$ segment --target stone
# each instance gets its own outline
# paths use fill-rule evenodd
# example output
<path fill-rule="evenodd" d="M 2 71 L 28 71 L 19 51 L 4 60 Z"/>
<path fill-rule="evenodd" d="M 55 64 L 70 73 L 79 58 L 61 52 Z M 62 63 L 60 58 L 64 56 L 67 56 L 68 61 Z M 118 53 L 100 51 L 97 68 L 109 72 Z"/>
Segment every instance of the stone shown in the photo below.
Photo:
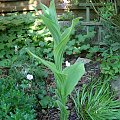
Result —
<path fill-rule="evenodd" d="M 111 90 L 115 92 L 117 98 L 120 100 L 120 76 L 118 76 L 113 80 L 111 82 Z"/>
<path fill-rule="evenodd" d="M 91 60 L 86 58 L 80 58 L 80 57 L 75 61 L 77 62 L 81 61 L 82 62 L 85 64 L 89 63 L 90 61 L 91 63 Z"/>

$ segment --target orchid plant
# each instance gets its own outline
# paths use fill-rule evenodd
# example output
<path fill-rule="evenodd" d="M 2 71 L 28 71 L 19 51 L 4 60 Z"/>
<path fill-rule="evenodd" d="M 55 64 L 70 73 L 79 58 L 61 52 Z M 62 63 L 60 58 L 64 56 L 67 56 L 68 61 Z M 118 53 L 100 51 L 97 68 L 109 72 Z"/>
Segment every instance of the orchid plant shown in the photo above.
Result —
<path fill-rule="evenodd" d="M 85 73 L 84 64 L 80 62 L 76 62 L 72 65 L 68 66 L 67 67 L 63 69 L 62 67 L 63 59 L 63 53 L 64 55 L 66 45 L 69 40 L 70 35 L 75 26 L 79 21 L 79 18 L 73 19 L 72 22 L 71 27 L 67 28 L 63 33 L 61 33 L 59 24 L 57 18 L 56 10 L 55 7 L 54 0 L 53 0 L 50 2 L 50 6 L 49 8 L 43 4 L 41 3 L 40 5 L 43 12 L 44 13 L 39 15 L 51 33 L 52 36 L 54 41 L 54 48 L 53 52 L 54 56 L 54 63 L 43 59 L 39 57 L 34 54 L 29 50 L 27 48 L 28 53 L 38 60 L 39 61 L 50 69 L 53 73 L 55 78 L 56 86 L 57 104 L 60 110 L 60 120 L 67 120 L 68 118 L 69 113 L 68 113 L 66 104 L 67 102 L 68 95 L 70 95 L 74 88 L 77 84 L 80 79 L 84 74 Z"/>

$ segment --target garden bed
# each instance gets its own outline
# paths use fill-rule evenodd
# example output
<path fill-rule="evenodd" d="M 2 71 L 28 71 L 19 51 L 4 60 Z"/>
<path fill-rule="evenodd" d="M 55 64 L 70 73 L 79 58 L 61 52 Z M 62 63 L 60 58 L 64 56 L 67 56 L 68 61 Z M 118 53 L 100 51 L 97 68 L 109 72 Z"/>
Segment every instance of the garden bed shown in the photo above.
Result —
<path fill-rule="evenodd" d="M 69 120 L 79 120 L 81 119 L 90 120 L 93 118 L 96 120 L 105 120 L 109 119 L 111 120 L 115 119 L 120 120 L 120 105 L 119 96 L 114 93 L 120 91 L 119 87 L 120 61 L 120 45 L 119 40 L 120 30 L 116 27 L 110 21 L 114 13 L 111 4 L 107 4 L 100 10 L 102 11 L 101 16 L 105 17 L 106 21 L 102 21 L 104 25 L 102 34 L 104 39 L 95 43 L 95 31 L 94 27 L 90 27 L 89 31 L 86 32 L 87 28 L 82 26 L 79 24 L 79 18 L 73 18 L 72 24 L 69 24 L 69 22 L 63 22 L 60 27 L 57 20 L 56 14 L 49 11 L 55 12 L 54 7 L 49 7 L 47 12 L 43 10 L 45 12 L 41 18 L 40 18 L 33 13 L 20 14 L 16 13 L 11 15 L 10 14 L 4 17 L 0 16 L 0 87 L 0 119 L 11 119 L 34 120 L 34 119 L 41 120 L 57 120 L 62 119 L 59 117 L 63 117 L 67 119 L 67 114 Z M 52 1 L 52 5 L 54 6 L 54 1 Z M 81 28 L 79 30 L 76 28 Z M 44 65 L 40 64 L 43 63 Z"/>

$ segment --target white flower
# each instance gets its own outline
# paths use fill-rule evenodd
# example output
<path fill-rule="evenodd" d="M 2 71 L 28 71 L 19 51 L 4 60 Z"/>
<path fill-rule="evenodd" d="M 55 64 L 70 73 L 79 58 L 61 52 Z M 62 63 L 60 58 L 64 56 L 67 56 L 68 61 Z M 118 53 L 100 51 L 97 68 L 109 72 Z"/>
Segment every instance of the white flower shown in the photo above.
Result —
<path fill-rule="evenodd" d="M 27 78 L 28 80 L 32 80 L 33 79 L 33 75 L 29 74 L 28 73 Z"/>
<path fill-rule="evenodd" d="M 65 63 L 67 67 L 70 66 L 70 62 L 66 61 Z"/>
<path fill-rule="evenodd" d="M 15 47 L 15 54 L 18 50 L 18 46 L 17 45 L 13 46 Z"/>

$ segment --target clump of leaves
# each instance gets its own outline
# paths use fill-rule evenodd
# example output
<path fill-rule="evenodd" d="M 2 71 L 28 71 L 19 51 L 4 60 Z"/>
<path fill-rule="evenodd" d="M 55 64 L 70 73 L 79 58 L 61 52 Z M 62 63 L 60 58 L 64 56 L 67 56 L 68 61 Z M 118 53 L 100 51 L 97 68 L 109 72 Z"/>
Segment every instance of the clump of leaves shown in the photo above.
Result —
<path fill-rule="evenodd" d="M 99 81 L 93 81 L 87 85 L 83 85 L 82 90 L 77 92 L 76 96 L 77 97 L 73 98 L 75 105 L 76 110 L 79 118 L 81 119 L 79 120 L 114 120 L 119 120 L 120 118 L 120 101 L 115 99 L 110 90 L 109 84 L 108 81 L 101 82 L 101 78 Z"/>
<path fill-rule="evenodd" d="M 23 49 L 26 45 L 28 47 L 37 54 L 39 53 L 41 56 L 41 57 L 45 56 L 44 57 L 52 59 L 53 58 L 53 54 L 51 54 L 53 44 L 52 40 L 53 41 L 49 31 L 48 30 L 42 22 L 41 19 L 37 19 L 37 17 L 32 13 L 31 13 L 24 14 L 11 14 L 8 16 L 1 16 L 0 19 L 0 57 L 0 66 L 5 67 L 10 67 L 18 59 L 18 55 L 22 53 L 19 52 L 22 52 L 22 47 Z M 5 28 L 4 30 L 2 29 Z M 29 22 L 28 20 L 29 18 Z M 43 49 L 44 47 L 44 51 Z M 23 59 L 25 59 L 24 57 Z M 27 54 L 26 55 L 27 57 Z"/>
<path fill-rule="evenodd" d="M 47 91 L 45 80 L 48 76 L 49 72 L 45 70 L 44 72 L 43 70 L 43 66 L 40 65 L 39 62 L 35 61 L 36 60 L 32 57 L 30 60 L 26 55 L 26 51 L 21 50 L 20 54 L 17 55 L 17 59 L 14 63 L 13 65 L 12 63 L 10 70 L 9 69 L 9 73 L 15 80 L 16 78 L 16 81 L 19 85 L 20 86 L 19 89 L 24 91 L 25 93 L 29 93 L 30 95 L 34 95 L 35 97 L 36 102 L 36 106 L 39 105 L 40 107 L 39 109 L 45 108 L 52 107 L 53 103 L 52 101 L 52 97 L 50 96 L 48 96 L 48 91 L 49 91 L 50 95 L 51 93 L 52 92 L 48 90 Z M 33 77 L 33 79 L 29 80 L 27 77 L 27 75 L 32 75 Z M 42 92 L 41 90 L 42 88 Z"/>
<path fill-rule="evenodd" d="M 91 49 L 95 47 L 92 47 L 92 42 L 91 44 L 92 40 L 92 39 L 95 35 L 95 32 L 94 31 L 90 32 L 86 35 L 82 34 L 76 34 L 76 30 L 72 36 L 71 35 L 71 39 L 68 43 L 68 46 L 66 46 L 66 55 L 70 55 L 75 54 L 73 55 L 78 55 L 84 51 L 89 52 L 90 52 L 90 48 Z M 91 50 L 91 54 L 93 53 Z M 96 52 L 95 50 L 94 52 Z"/>
<path fill-rule="evenodd" d="M 36 116 L 35 113 L 34 109 L 33 109 L 35 102 L 35 98 L 32 96 L 30 96 L 24 93 L 23 91 L 19 90 L 19 86 L 18 88 L 16 81 L 13 78 L 9 77 L 5 78 L 0 79 L 0 87 L 1 85 L 0 90 L 0 119 L 3 120 L 1 119 L 7 120 L 5 119 L 10 119 L 29 120 L 27 119 L 32 120 L 34 120 Z"/>
<path fill-rule="evenodd" d="M 102 74 L 106 75 L 110 77 L 112 77 L 120 74 L 120 56 L 118 55 L 109 55 L 103 58 L 102 59 L 101 66 L 101 70 Z"/>

